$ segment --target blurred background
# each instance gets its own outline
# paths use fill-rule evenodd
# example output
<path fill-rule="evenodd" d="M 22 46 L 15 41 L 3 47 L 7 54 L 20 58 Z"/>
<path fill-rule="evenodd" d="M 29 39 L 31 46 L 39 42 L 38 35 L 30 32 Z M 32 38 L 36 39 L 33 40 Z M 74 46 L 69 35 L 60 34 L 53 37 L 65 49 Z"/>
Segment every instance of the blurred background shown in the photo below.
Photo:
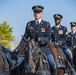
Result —
<path fill-rule="evenodd" d="M 76 7 L 75 9 L 76 5 L 76 0 L 0 0 L 0 24 L 4 23 L 6 21 L 8 25 L 10 25 L 11 28 L 12 26 L 12 33 L 11 33 L 14 37 L 14 41 L 11 42 L 11 49 L 14 49 L 19 43 L 21 39 L 21 35 L 23 35 L 25 31 L 25 29 L 27 22 L 31 21 L 29 20 L 34 20 L 33 12 L 31 8 L 32 8 L 32 6 L 36 5 L 40 5 L 44 6 L 43 15 L 42 19 L 50 22 L 51 26 L 52 26 L 56 25 L 54 24 L 54 20 L 53 15 L 55 14 L 59 14 L 63 15 L 63 18 L 61 24 L 67 27 L 68 28 L 68 32 L 72 31 L 70 29 L 70 23 L 71 21 L 75 21 L 76 23 Z"/>

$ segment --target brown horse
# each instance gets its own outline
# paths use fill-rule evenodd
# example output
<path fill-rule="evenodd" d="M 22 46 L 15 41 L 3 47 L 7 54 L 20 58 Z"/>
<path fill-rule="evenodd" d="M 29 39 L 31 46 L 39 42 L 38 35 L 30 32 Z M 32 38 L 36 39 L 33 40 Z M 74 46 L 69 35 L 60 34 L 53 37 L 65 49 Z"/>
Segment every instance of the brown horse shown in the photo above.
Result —
<path fill-rule="evenodd" d="M 57 49 L 53 43 L 50 43 L 49 41 L 48 46 L 49 46 L 49 48 L 52 54 L 52 53 L 55 61 L 55 63 L 62 63 L 62 64 L 65 64 L 65 62 L 64 62 L 64 55 L 63 52 L 61 52 L 61 50 L 58 51 Z M 64 75 L 65 72 L 64 67 L 59 67 L 59 68 L 57 68 L 57 75 Z M 62 53 L 62 54 L 61 53 Z"/>
<path fill-rule="evenodd" d="M 45 55 L 43 55 L 45 54 L 41 52 L 39 46 L 38 45 L 38 41 L 37 43 L 34 39 L 32 40 L 28 40 L 24 38 L 24 39 L 26 43 L 20 50 L 18 54 L 19 55 L 23 55 L 24 53 L 25 57 L 24 63 L 23 67 L 24 66 L 23 68 L 22 75 L 51 75 L 49 67 L 49 64 Z"/>
<path fill-rule="evenodd" d="M 0 50 L 0 75 L 10 75 L 9 65 L 7 60 L 3 52 Z"/>
<path fill-rule="evenodd" d="M 60 47 L 59 47 L 55 44 L 49 42 L 48 45 L 49 48 L 51 52 L 52 53 L 56 64 L 59 63 L 60 63 L 60 66 L 57 66 L 57 75 L 72 75 L 71 71 L 72 72 L 71 70 L 72 68 L 70 64 L 67 60 L 64 53 L 63 52 Z"/>

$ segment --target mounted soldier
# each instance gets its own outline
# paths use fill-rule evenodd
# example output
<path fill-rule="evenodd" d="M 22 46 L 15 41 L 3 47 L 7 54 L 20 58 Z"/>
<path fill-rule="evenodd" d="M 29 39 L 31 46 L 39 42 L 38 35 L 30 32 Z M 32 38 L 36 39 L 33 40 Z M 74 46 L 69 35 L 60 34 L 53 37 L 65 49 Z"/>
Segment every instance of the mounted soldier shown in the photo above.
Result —
<path fill-rule="evenodd" d="M 68 47 L 72 50 L 73 54 L 73 57 L 74 67 L 76 71 L 76 22 L 70 22 L 71 28 L 71 32 L 69 32 L 68 37 L 67 43 Z"/>
<path fill-rule="evenodd" d="M 73 62 L 72 64 L 73 60 L 72 61 L 73 57 L 71 52 L 68 48 L 68 47 L 66 43 L 68 38 L 68 34 L 67 29 L 66 27 L 61 25 L 61 20 L 63 17 L 63 16 L 59 14 L 56 14 L 53 16 L 55 21 L 55 26 L 52 27 L 52 37 L 51 35 L 52 39 L 52 42 L 56 43 L 63 51 L 66 56 L 66 57 L 70 63 L 73 68 Z M 61 65 L 58 63 L 56 63 L 56 66 L 59 67 Z M 74 75 L 75 73 L 75 71 L 73 70 Z"/>
<path fill-rule="evenodd" d="M 72 47 L 73 49 L 76 45 L 76 22 L 70 22 L 71 27 L 71 31 L 68 35 L 68 39 L 67 43 L 68 47 Z"/>
<path fill-rule="evenodd" d="M 44 7 L 43 6 L 35 5 L 37 6 L 33 6 L 32 9 L 34 13 L 35 20 L 33 20 L 27 23 L 24 35 L 23 37 L 24 37 L 28 39 L 32 39 L 31 40 L 35 38 L 36 36 L 38 39 L 40 49 L 46 56 L 50 64 L 50 67 L 53 73 L 53 75 L 56 75 L 55 69 L 56 67 L 53 57 L 47 45 L 48 42 L 50 42 L 51 36 L 50 32 L 51 34 L 51 30 L 50 23 L 46 21 L 42 20 L 43 11 Z M 19 45 L 16 49 L 17 53 L 19 49 L 19 48 L 25 44 L 23 39 L 22 39 Z"/>

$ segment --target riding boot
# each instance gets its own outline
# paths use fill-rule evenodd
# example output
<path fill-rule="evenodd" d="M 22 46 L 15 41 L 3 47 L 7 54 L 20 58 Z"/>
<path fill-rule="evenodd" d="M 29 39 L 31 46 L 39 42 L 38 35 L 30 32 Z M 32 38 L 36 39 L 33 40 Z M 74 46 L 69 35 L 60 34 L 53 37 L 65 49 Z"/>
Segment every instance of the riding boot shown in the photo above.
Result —
<path fill-rule="evenodd" d="M 57 75 L 57 69 L 53 69 L 55 70 L 52 70 L 52 75 Z"/>
<path fill-rule="evenodd" d="M 74 68 L 73 59 L 72 60 L 71 58 L 70 63 L 72 67 L 73 68 Z"/>
<path fill-rule="evenodd" d="M 52 54 L 49 54 L 47 57 L 47 58 L 49 62 L 52 75 L 57 75 L 56 69 L 56 65 L 53 58 Z"/>
<path fill-rule="evenodd" d="M 73 58 L 72 60 L 71 58 L 70 63 L 72 67 L 72 75 L 76 75 L 76 73 L 74 69 Z"/>

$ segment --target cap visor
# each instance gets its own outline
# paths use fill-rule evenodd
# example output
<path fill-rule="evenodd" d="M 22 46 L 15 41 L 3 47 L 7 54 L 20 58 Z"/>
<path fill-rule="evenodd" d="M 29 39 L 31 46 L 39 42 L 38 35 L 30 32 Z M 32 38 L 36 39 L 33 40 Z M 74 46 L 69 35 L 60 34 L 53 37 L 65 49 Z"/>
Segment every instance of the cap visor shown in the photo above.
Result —
<path fill-rule="evenodd" d="M 59 18 L 55 18 L 55 20 L 62 20 Z"/>
<path fill-rule="evenodd" d="M 76 26 L 76 25 L 71 25 L 71 27 L 72 27 Z"/>
<path fill-rule="evenodd" d="M 42 10 L 34 10 L 34 13 L 38 13 L 42 12 Z"/>

